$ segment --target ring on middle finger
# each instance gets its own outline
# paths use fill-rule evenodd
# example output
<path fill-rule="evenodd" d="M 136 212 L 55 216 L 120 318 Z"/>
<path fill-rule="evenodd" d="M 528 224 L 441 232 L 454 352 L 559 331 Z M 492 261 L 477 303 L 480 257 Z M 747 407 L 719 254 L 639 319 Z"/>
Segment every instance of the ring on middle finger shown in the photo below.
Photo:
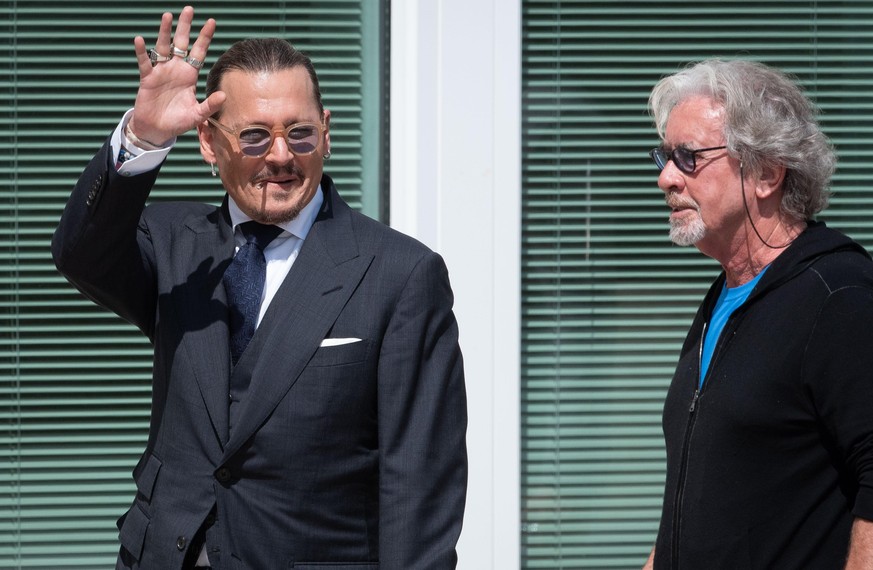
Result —
<path fill-rule="evenodd" d="M 185 57 L 184 61 L 196 69 L 199 70 L 203 67 L 204 63 L 202 60 L 199 60 L 195 58 L 189 57 Z"/>
<path fill-rule="evenodd" d="M 167 56 L 159 54 L 155 49 L 150 49 L 148 53 L 151 62 L 153 67 L 159 63 L 165 62 L 171 60 L 173 56 L 167 55 Z"/>
<path fill-rule="evenodd" d="M 173 56 L 177 56 L 183 58 L 187 57 L 188 53 L 187 49 L 183 49 L 176 47 L 173 43 L 169 46 Z"/>

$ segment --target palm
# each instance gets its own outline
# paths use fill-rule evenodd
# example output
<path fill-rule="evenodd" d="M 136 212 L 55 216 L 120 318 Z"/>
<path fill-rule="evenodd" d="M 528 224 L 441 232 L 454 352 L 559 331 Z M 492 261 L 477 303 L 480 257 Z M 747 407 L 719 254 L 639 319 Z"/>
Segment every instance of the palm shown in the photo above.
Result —
<path fill-rule="evenodd" d="M 179 135 L 195 127 L 206 118 L 196 97 L 197 70 L 177 57 L 170 61 L 156 66 L 147 76 L 142 78 L 135 106 L 138 125 L 143 126 L 142 115 L 151 117 L 150 125 L 154 130 Z"/>
<path fill-rule="evenodd" d="M 133 117 L 135 133 L 140 139 L 158 144 L 165 142 L 194 128 L 208 117 L 218 111 L 224 99 L 223 93 L 214 93 L 201 103 L 197 99 L 196 88 L 199 71 L 189 59 L 172 55 L 168 61 L 162 60 L 155 64 L 150 60 L 142 37 L 137 37 L 134 41 L 140 74 L 140 86 L 137 94 Z M 171 54 L 170 45 L 189 46 L 189 35 L 194 9 L 187 5 L 180 13 L 175 33 L 171 39 L 172 13 L 163 14 L 154 51 L 162 56 Z M 208 19 L 190 49 L 189 58 L 204 61 L 215 30 L 215 20 Z"/>

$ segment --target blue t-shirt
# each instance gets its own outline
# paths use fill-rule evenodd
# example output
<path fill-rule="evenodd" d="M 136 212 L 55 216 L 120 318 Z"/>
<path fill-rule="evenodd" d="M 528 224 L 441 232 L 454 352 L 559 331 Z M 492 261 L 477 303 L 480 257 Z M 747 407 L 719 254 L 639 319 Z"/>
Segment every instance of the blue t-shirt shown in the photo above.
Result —
<path fill-rule="evenodd" d="M 708 325 L 703 346 L 699 384 L 699 388 L 702 388 L 709 365 L 722 330 L 733 312 L 744 303 L 769 266 L 766 266 L 753 280 L 734 288 L 729 288 L 724 285 Z"/>

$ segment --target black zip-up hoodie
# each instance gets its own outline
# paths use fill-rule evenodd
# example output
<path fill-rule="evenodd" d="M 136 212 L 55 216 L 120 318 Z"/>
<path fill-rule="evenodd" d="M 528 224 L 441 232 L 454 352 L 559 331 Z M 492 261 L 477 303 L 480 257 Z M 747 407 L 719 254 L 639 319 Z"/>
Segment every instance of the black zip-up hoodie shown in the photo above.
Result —
<path fill-rule="evenodd" d="M 663 425 L 667 450 L 667 476 L 661 523 L 655 550 L 655 570 L 773 569 L 840 569 L 845 562 L 853 517 L 873 519 L 873 263 L 865 250 L 851 239 L 821 223 L 813 222 L 772 264 L 743 305 L 731 316 L 719 338 L 703 388 L 698 391 L 701 340 L 725 279 L 723 272 L 707 293 L 687 336 L 665 403 Z"/>

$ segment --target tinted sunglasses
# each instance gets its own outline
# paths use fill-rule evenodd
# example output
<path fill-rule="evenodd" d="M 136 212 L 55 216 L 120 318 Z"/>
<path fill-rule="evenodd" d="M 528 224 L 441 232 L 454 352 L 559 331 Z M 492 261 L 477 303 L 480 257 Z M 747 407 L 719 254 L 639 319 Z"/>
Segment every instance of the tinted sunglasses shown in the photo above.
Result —
<path fill-rule="evenodd" d="M 682 172 L 688 174 L 692 174 L 696 168 L 696 155 L 703 152 L 715 150 L 726 149 L 728 146 L 720 146 L 698 149 L 690 149 L 680 146 L 668 151 L 661 147 L 650 150 L 649 154 L 660 171 L 666 167 L 668 161 L 672 160 L 675 166 Z"/>
<path fill-rule="evenodd" d="M 252 125 L 236 130 L 230 128 L 209 117 L 207 121 L 226 132 L 236 136 L 240 151 L 243 155 L 251 157 L 261 157 L 268 154 L 278 133 L 282 133 L 289 149 L 294 155 L 303 156 L 314 153 L 323 140 L 325 126 L 311 123 L 295 123 L 283 129 L 271 129 L 262 125 Z"/>

